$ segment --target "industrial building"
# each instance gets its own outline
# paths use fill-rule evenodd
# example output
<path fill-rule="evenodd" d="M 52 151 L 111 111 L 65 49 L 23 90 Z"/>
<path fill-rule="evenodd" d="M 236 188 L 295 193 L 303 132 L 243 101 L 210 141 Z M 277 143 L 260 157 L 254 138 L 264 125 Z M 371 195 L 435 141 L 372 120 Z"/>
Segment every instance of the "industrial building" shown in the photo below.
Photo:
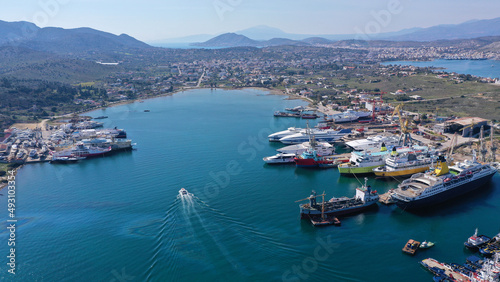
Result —
<path fill-rule="evenodd" d="M 481 127 L 484 126 L 484 132 L 488 132 L 490 128 L 488 124 L 489 120 L 484 119 L 479 117 L 465 117 L 447 121 L 446 122 L 434 125 L 433 130 L 439 133 L 454 133 L 456 132 L 461 133 L 461 136 L 466 137 L 478 137 Z"/>

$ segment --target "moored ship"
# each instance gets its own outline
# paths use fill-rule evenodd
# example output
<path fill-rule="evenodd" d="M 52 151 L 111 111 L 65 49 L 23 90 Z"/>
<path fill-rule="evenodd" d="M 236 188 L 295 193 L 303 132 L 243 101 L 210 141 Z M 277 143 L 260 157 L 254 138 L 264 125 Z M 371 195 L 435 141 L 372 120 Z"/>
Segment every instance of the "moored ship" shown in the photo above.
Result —
<path fill-rule="evenodd" d="M 418 209 L 443 202 L 455 197 L 465 194 L 481 187 L 485 184 L 490 181 L 496 170 L 489 165 L 477 162 L 474 151 L 473 161 L 466 160 L 448 168 L 446 161 L 442 155 L 438 160 L 436 168 L 431 172 L 414 174 L 411 178 L 404 181 L 394 191 L 392 197 L 400 208 L 405 210 L 410 209 Z"/>
<path fill-rule="evenodd" d="M 347 134 L 351 133 L 352 129 L 342 129 L 337 131 L 332 129 L 324 130 L 317 130 L 313 129 L 310 133 L 306 132 L 306 131 L 284 137 L 278 140 L 285 144 L 298 144 L 309 141 L 309 133 L 314 135 L 316 141 L 332 143 L 340 139 Z"/>
<path fill-rule="evenodd" d="M 412 151 L 406 152 L 399 154 L 394 146 L 390 156 L 387 157 L 385 161 L 385 166 L 377 167 L 372 170 L 374 174 L 378 177 L 403 177 L 410 176 L 417 173 L 423 172 L 429 169 L 433 161 L 433 157 L 427 146 L 414 146 Z"/>
<path fill-rule="evenodd" d="M 287 136 L 302 132 L 305 132 L 306 130 L 302 128 L 291 127 L 286 130 L 281 131 L 273 133 L 268 136 L 270 142 L 279 142 L 281 138 L 283 138 Z"/>
<path fill-rule="evenodd" d="M 54 154 L 55 158 L 66 157 L 82 157 L 89 158 L 94 157 L 101 156 L 111 151 L 111 147 L 105 148 L 93 147 L 84 145 L 83 143 L 79 142 L 72 149 L 65 151 L 61 151 Z"/>
<path fill-rule="evenodd" d="M 294 145 L 290 145 L 276 150 L 280 153 L 301 155 L 299 154 L 301 154 L 307 150 L 310 149 L 317 151 L 317 153 L 324 156 L 327 155 L 332 155 L 335 153 L 335 149 L 333 145 L 332 145 L 327 142 L 305 142 L 303 143 Z"/>
<path fill-rule="evenodd" d="M 355 151 L 351 152 L 351 156 L 348 163 L 345 163 L 338 166 L 339 173 L 342 175 L 361 174 L 366 174 L 373 173 L 373 169 L 380 166 L 384 165 L 385 159 L 389 152 L 382 142 L 382 146 L 379 152 L 363 152 Z"/>
<path fill-rule="evenodd" d="M 320 167 L 328 167 L 328 166 L 333 164 L 334 160 L 332 159 L 327 158 L 318 154 L 316 150 L 309 149 L 301 154 L 301 155 L 294 158 L 297 167 L 309 168 Z"/>
<path fill-rule="evenodd" d="M 491 238 L 487 236 L 483 235 L 478 235 L 478 230 L 476 227 L 475 233 L 470 237 L 468 239 L 465 243 L 464 241 L 464 246 L 472 250 L 476 250 L 491 241 Z"/>
<path fill-rule="evenodd" d="M 372 206 L 377 204 L 379 197 L 376 191 L 372 191 L 370 186 L 366 185 L 367 180 L 365 177 L 365 183 L 362 187 L 356 188 L 356 193 L 354 197 L 350 198 L 344 197 L 331 199 L 327 202 L 323 203 L 316 203 L 316 193 L 313 191 L 311 196 L 302 200 L 309 200 L 309 203 L 301 204 L 300 206 L 300 214 L 302 219 L 321 218 L 322 213 L 327 216 L 341 216 L 360 212 Z"/>
<path fill-rule="evenodd" d="M 379 148 L 383 142 L 387 147 L 391 147 L 399 145 L 399 138 L 395 136 L 386 136 L 378 135 L 376 136 L 370 136 L 365 139 L 361 139 L 345 142 L 346 145 L 354 150 L 359 151 L 370 151 Z"/>

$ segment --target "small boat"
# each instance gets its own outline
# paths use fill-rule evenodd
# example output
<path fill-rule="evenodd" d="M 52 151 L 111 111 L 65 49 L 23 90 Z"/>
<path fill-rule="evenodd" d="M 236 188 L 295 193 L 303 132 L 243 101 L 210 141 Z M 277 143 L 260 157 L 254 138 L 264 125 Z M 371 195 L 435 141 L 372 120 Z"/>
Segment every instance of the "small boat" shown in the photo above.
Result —
<path fill-rule="evenodd" d="M 421 243 L 419 247 L 419 248 L 423 249 L 427 249 L 433 247 L 435 244 L 436 243 L 425 241 Z"/>
<path fill-rule="evenodd" d="M 477 250 L 484 245 L 491 241 L 491 238 L 487 236 L 483 235 L 478 235 L 478 229 L 476 228 L 474 235 L 468 238 L 467 242 L 464 243 L 465 247 L 467 247 L 467 248 L 475 251 Z"/>
<path fill-rule="evenodd" d="M 405 245 L 403 249 L 402 250 L 403 252 L 408 254 L 410 255 L 414 255 L 419 247 L 420 246 L 420 242 L 416 241 L 412 239 L 410 239 Z"/>
<path fill-rule="evenodd" d="M 184 197 L 187 196 L 185 197 L 192 195 L 192 194 L 188 192 L 185 188 L 181 188 L 179 191 L 179 195 L 182 197 Z"/>
<path fill-rule="evenodd" d="M 326 214 L 325 216 L 324 209 L 325 203 L 324 198 L 325 194 L 324 191 L 322 195 L 321 195 L 323 198 L 322 204 L 322 208 L 321 217 L 317 218 L 313 217 L 310 217 L 310 220 L 314 227 L 315 226 L 319 226 L 332 225 L 340 226 L 341 223 L 339 219 L 338 218 L 333 216 L 329 217 Z"/>
<path fill-rule="evenodd" d="M 315 219 L 311 219 L 311 223 L 315 226 L 319 226 L 332 225 L 340 226 L 341 224 L 340 220 L 338 218 L 334 217 L 329 217 L 331 218 L 326 217 L 325 218 Z"/>
<path fill-rule="evenodd" d="M 294 154 L 288 154 L 278 153 L 278 154 L 271 156 L 262 158 L 264 159 L 262 160 L 268 164 L 279 164 L 294 163 L 295 160 L 293 159 L 297 156 Z"/>
<path fill-rule="evenodd" d="M 109 117 L 107 116 L 100 116 L 93 118 L 94 119 L 105 119 Z"/>
<path fill-rule="evenodd" d="M 144 110 L 144 112 L 150 112 L 150 110 Z"/>

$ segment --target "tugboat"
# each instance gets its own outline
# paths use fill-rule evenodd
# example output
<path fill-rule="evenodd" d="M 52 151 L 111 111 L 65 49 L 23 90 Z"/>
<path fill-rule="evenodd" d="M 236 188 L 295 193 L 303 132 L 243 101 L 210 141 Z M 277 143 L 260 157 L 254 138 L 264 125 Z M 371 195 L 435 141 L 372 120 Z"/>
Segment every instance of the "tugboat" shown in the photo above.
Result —
<path fill-rule="evenodd" d="M 491 238 L 487 236 L 483 235 L 478 235 L 478 230 L 476 227 L 474 235 L 468 238 L 467 242 L 464 243 L 465 247 L 474 251 L 476 251 L 481 247 L 491 241 Z"/>
<path fill-rule="evenodd" d="M 334 160 L 332 159 L 328 159 L 325 157 L 319 155 L 316 150 L 308 149 L 299 156 L 295 157 L 294 160 L 296 164 L 297 167 L 309 168 L 320 167 L 325 167 L 330 164 L 333 164 Z"/>
<path fill-rule="evenodd" d="M 316 167 L 327 168 L 333 166 L 334 161 L 333 159 L 329 159 L 318 154 L 314 148 L 316 147 L 316 142 L 314 134 L 311 134 L 308 127 L 307 130 L 309 137 L 309 142 L 311 146 L 299 156 L 295 157 L 294 160 L 297 167 L 302 167 L 311 168 Z"/>
<path fill-rule="evenodd" d="M 343 197 L 339 198 L 333 198 L 321 205 L 316 203 L 316 194 L 314 190 L 310 197 L 295 202 L 309 200 L 309 203 L 299 205 L 301 218 L 304 219 L 308 219 L 320 217 L 323 214 L 327 216 L 341 216 L 360 212 L 367 209 L 372 206 L 377 204 L 379 197 L 376 191 L 372 191 L 370 186 L 366 185 L 367 179 L 365 177 L 365 184 L 361 187 L 356 189 L 356 195 L 352 198 Z"/>

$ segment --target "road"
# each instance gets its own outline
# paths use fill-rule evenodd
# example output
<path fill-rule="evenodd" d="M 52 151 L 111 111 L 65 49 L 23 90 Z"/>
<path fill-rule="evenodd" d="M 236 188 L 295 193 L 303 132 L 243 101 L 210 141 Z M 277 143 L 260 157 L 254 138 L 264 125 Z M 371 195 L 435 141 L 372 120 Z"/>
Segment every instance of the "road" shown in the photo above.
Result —
<path fill-rule="evenodd" d="M 203 71 L 200 77 L 196 86 L 196 87 L 200 87 L 200 85 L 202 81 L 205 74 L 205 70 L 207 69 L 203 69 Z"/>

